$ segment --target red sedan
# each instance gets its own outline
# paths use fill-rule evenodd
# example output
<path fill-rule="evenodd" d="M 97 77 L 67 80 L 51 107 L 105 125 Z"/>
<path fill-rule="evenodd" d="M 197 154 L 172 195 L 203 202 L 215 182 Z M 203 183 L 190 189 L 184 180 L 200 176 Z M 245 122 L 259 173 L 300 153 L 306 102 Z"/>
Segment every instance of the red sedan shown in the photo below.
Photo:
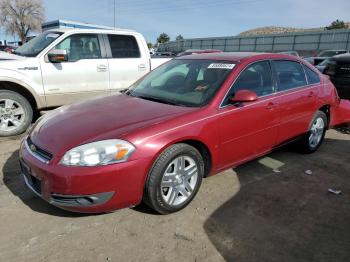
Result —
<path fill-rule="evenodd" d="M 38 120 L 21 144 L 20 159 L 24 179 L 29 188 L 51 204 L 69 210 L 81 212 L 104 212 L 137 205 L 143 200 L 151 207 L 162 214 L 178 211 L 190 203 L 198 191 L 203 177 L 210 176 L 268 153 L 274 149 L 290 142 L 298 142 L 302 152 L 314 153 L 322 143 L 326 129 L 344 122 L 350 122 L 350 101 L 340 100 L 334 87 L 326 76 L 321 75 L 314 67 L 299 58 L 280 54 L 234 53 L 215 53 L 189 56 L 174 59 L 153 71 L 121 93 L 59 108 Z"/>

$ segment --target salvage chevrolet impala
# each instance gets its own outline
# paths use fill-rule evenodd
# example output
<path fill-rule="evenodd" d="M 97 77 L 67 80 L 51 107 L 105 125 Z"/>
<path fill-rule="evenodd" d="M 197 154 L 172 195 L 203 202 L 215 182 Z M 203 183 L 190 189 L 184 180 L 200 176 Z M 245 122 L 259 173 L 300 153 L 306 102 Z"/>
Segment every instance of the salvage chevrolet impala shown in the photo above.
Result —
<path fill-rule="evenodd" d="M 24 180 L 29 188 L 46 201 L 61 208 L 79 212 L 106 212 L 139 204 L 142 200 L 159 213 L 166 214 L 180 210 L 190 203 L 198 191 L 203 178 L 261 156 L 289 142 L 296 142 L 304 153 L 314 153 L 321 145 L 327 128 L 350 121 L 350 101 L 339 99 L 336 90 L 327 77 L 322 75 L 312 66 L 299 58 L 281 54 L 231 53 L 214 53 L 209 54 L 184 56 L 173 60 L 153 71 L 119 94 L 61 107 L 38 120 L 21 144 L 20 159 Z"/>

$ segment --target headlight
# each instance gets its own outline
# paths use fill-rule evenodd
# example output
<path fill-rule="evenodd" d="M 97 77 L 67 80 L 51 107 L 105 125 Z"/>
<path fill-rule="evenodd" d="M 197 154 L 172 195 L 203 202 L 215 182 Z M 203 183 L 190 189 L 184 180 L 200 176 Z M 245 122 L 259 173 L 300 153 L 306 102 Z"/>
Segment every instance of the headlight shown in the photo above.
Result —
<path fill-rule="evenodd" d="M 68 151 L 65 154 L 61 160 L 61 164 L 69 166 L 94 166 L 105 165 L 127 161 L 128 158 L 135 149 L 135 147 L 131 144 L 129 142 L 117 139 L 107 140 L 95 142 L 79 146 Z"/>

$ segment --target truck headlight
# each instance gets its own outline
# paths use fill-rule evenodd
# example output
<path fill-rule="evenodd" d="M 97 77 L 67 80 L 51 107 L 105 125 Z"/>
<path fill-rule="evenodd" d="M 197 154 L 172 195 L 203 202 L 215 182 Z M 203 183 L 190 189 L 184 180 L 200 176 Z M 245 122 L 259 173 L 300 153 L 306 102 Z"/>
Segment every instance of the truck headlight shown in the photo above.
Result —
<path fill-rule="evenodd" d="M 60 162 L 61 164 L 69 166 L 96 166 L 105 165 L 123 162 L 127 161 L 128 158 L 135 149 L 135 147 L 130 143 L 126 141 L 118 139 L 113 139 L 109 140 L 94 142 L 76 147 L 66 152 Z"/>

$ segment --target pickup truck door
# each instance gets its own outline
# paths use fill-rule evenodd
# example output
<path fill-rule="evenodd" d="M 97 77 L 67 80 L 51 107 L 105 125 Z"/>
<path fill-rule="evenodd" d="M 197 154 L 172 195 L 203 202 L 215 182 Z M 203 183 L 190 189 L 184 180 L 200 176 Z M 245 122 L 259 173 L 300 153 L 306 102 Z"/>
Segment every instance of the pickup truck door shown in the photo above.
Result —
<path fill-rule="evenodd" d="M 53 63 L 49 62 L 47 55 L 41 59 L 41 66 L 43 81 L 47 104 L 49 106 L 58 106 L 93 97 L 110 93 L 109 84 L 108 62 L 105 56 L 105 50 L 102 41 L 102 36 L 95 34 L 74 34 L 67 37 L 53 48 L 57 50 L 66 50 L 67 54 L 67 61 L 59 63 Z"/>
<path fill-rule="evenodd" d="M 139 37 L 127 34 L 109 34 L 104 36 L 107 48 L 108 61 L 110 72 L 110 87 L 112 92 L 127 88 L 137 80 L 150 71 L 150 61 L 148 51 L 143 42 Z"/>

